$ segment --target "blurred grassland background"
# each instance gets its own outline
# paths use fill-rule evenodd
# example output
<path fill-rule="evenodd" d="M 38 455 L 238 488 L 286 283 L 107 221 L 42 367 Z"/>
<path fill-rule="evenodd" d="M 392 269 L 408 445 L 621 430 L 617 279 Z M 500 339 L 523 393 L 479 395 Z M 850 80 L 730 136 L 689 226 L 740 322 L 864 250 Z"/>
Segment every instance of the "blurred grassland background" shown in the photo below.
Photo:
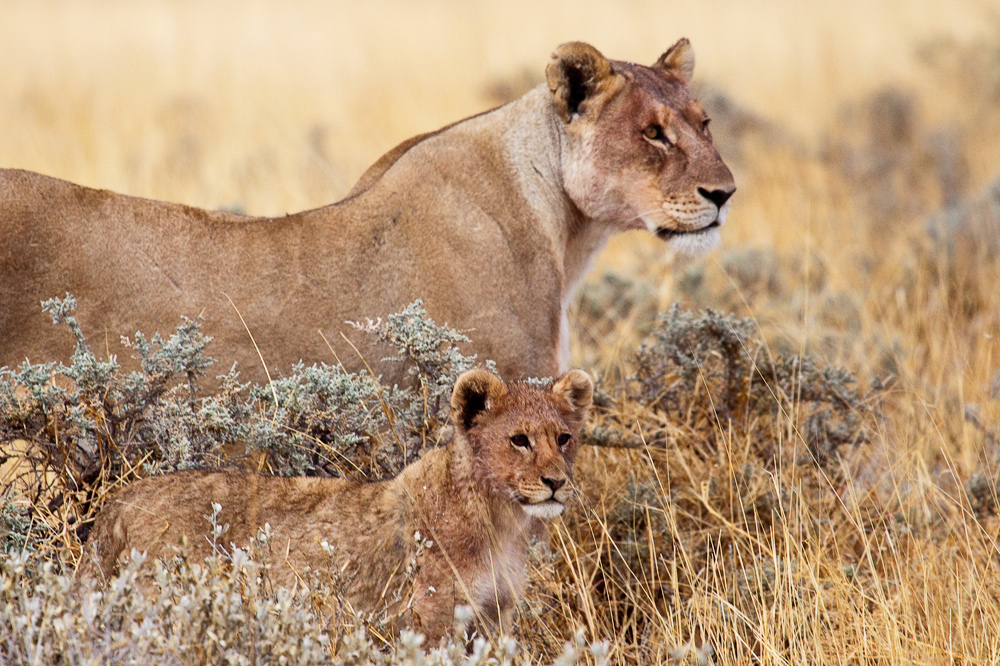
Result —
<path fill-rule="evenodd" d="M 579 473 L 590 507 L 553 528 L 557 558 L 534 571 L 533 595 L 546 599 L 549 628 L 524 632 L 543 656 L 581 624 L 592 638 L 612 638 L 614 661 L 699 661 L 704 653 L 683 647 L 711 643 L 720 663 L 996 663 L 1000 658 L 1000 588 L 997 505 L 1000 444 L 1000 6 L 986 0 L 702 2 L 370 2 L 345 4 L 315 1 L 157 2 L 2 0 L 0 9 L 0 162 L 123 193 L 268 216 L 319 206 L 341 198 L 367 166 L 399 141 L 507 101 L 540 82 L 552 48 L 567 40 L 588 40 L 610 57 L 649 64 L 681 35 L 691 39 L 697 56 L 695 88 L 713 117 L 712 131 L 740 186 L 718 251 L 697 260 L 672 257 L 648 234 L 621 235 L 601 256 L 573 310 L 574 361 L 604 378 L 609 393 L 635 370 L 635 352 L 659 312 L 676 302 L 730 312 L 757 322 L 769 355 L 806 353 L 855 373 L 863 390 L 876 379 L 881 396 L 868 441 L 844 453 L 835 466 L 803 470 L 795 457 L 761 449 L 797 450 L 803 425 L 794 410 L 767 427 L 749 424 L 741 431 L 647 414 L 621 389 L 615 413 L 598 416 L 644 437 L 657 422 L 662 447 L 638 452 L 586 451 Z M 647 566 L 633 589 L 612 573 L 618 560 Z M 625 523 L 638 554 L 611 556 Z M 679 490 L 664 490 L 663 471 L 669 469 Z"/>

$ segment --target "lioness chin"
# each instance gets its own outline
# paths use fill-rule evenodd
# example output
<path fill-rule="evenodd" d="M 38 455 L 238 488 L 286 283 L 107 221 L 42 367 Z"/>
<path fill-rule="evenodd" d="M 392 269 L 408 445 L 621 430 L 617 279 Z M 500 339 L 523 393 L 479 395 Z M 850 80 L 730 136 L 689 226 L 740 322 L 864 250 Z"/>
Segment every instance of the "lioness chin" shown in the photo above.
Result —
<path fill-rule="evenodd" d="M 578 433 L 592 401 L 593 384 L 586 373 L 572 369 L 545 391 L 520 382 L 506 385 L 486 370 L 473 370 L 459 377 L 450 400 L 455 436 L 446 447 L 431 450 L 390 481 L 365 484 L 333 479 L 268 477 L 246 472 L 181 472 L 139 480 L 107 502 L 97 518 L 85 547 L 76 577 L 105 579 L 117 570 L 120 558 L 135 549 L 153 557 L 171 556 L 183 538 L 194 555 L 208 555 L 213 547 L 204 536 L 209 528 L 205 517 L 214 502 L 223 506 L 217 522 L 230 524 L 225 538 L 241 548 L 266 524 L 271 526 L 273 550 L 281 556 L 271 574 L 272 583 L 291 587 L 305 567 L 322 571 L 329 565 L 323 542 L 333 545 L 334 565 L 353 576 L 346 595 L 356 609 L 372 609 L 414 556 L 419 570 L 413 582 L 414 623 L 433 641 L 450 629 L 456 604 L 471 604 L 483 629 L 509 628 L 512 609 L 524 583 L 527 542 L 534 519 L 558 516 L 573 493 L 572 476 Z M 414 535 L 418 532 L 433 543 L 417 554 Z"/>
<path fill-rule="evenodd" d="M 118 345 L 119 337 L 172 331 L 182 315 L 204 315 L 214 355 L 228 364 L 238 360 L 245 379 L 264 380 L 261 357 L 273 375 L 286 372 L 295 361 L 341 361 L 352 370 L 364 369 L 356 353 L 339 335 L 346 323 L 399 311 L 419 297 L 434 320 L 468 331 L 481 358 L 494 360 L 503 377 L 551 376 L 569 367 L 568 308 L 578 284 L 611 234 L 644 228 L 682 249 L 701 250 L 716 243 L 735 187 L 732 175 L 713 146 L 705 113 L 687 90 L 695 59 L 687 40 L 680 40 L 649 67 L 604 58 L 593 46 L 577 42 L 559 46 L 546 69 L 547 82 L 509 104 L 404 142 L 374 163 L 343 201 L 319 209 L 267 220 L 124 196 L 18 170 L 0 170 L 0 365 L 64 359 L 73 351 L 73 336 L 52 326 L 38 302 L 70 292 L 79 300 L 78 320 L 89 337 L 127 363 L 130 353 Z M 389 383 L 408 380 L 405 367 L 383 361 L 389 351 L 346 330 L 360 353 Z"/>

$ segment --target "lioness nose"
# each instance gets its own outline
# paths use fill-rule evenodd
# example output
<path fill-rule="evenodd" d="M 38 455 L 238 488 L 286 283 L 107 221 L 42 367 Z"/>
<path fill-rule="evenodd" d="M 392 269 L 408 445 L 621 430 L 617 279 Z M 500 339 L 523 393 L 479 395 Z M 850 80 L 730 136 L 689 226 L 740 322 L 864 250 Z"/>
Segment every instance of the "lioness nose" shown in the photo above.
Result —
<path fill-rule="evenodd" d="M 705 198 L 711 201 L 720 209 L 734 193 L 737 189 L 733 188 L 728 190 L 718 189 L 712 190 L 710 191 L 699 187 L 698 190 L 699 194 Z"/>
<path fill-rule="evenodd" d="M 563 486 L 566 480 L 564 479 L 557 479 L 542 477 L 542 481 L 545 485 L 551 489 L 553 493 Z"/>

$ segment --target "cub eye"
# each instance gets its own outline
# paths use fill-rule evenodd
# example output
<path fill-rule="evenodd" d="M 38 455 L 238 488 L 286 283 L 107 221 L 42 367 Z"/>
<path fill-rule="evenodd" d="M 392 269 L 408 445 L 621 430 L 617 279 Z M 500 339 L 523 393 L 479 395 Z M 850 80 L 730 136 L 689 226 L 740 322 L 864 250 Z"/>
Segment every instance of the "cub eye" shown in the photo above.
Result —
<path fill-rule="evenodd" d="M 511 442 L 515 447 L 522 448 L 527 450 L 531 450 L 531 446 L 529 438 L 523 434 L 517 434 L 510 438 Z"/>
<path fill-rule="evenodd" d="M 665 142 L 666 138 L 661 126 L 656 124 L 651 124 L 643 130 L 643 134 L 647 139 L 655 141 Z"/>
<path fill-rule="evenodd" d="M 706 118 L 702 121 L 702 125 L 701 128 L 703 132 L 707 133 L 711 120 L 710 118 Z"/>
<path fill-rule="evenodd" d="M 566 446 L 569 442 L 571 438 L 571 435 L 567 433 L 563 433 L 558 436 L 557 441 L 559 447 L 562 448 Z"/>

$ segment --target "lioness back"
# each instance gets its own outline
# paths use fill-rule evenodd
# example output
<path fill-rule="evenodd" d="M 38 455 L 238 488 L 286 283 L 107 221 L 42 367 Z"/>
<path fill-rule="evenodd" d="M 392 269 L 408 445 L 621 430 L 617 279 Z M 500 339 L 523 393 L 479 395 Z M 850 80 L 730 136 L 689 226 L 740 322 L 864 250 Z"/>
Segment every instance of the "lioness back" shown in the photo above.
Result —
<path fill-rule="evenodd" d="M 394 313 L 420 297 L 433 320 L 469 332 L 474 342 L 462 350 L 495 361 L 504 377 L 551 376 L 569 367 L 569 303 L 594 257 L 615 232 L 645 228 L 679 249 L 700 250 L 716 243 L 736 184 L 712 143 L 707 116 L 686 88 L 695 63 L 689 43 L 682 39 L 649 67 L 607 59 L 592 46 L 577 42 L 559 46 L 546 69 L 546 83 L 507 105 L 402 143 L 368 170 L 345 200 L 318 209 L 270 219 L 240 216 L 114 194 L 12 169 L 0 174 L 0 365 L 66 359 L 75 340 L 40 311 L 39 302 L 71 291 L 79 301 L 78 320 L 95 349 L 111 351 L 127 364 L 131 353 L 119 345 L 120 337 L 173 331 L 182 315 L 206 317 L 205 332 L 215 338 L 210 353 L 227 367 L 236 360 L 245 378 L 260 380 L 285 373 L 296 360 L 342 362 L 350 369 L 364 369 L 362 358 L 389 382 L 408 382 L 407 368 L 385 360 L 389 351 L 344 324 Z"/>

